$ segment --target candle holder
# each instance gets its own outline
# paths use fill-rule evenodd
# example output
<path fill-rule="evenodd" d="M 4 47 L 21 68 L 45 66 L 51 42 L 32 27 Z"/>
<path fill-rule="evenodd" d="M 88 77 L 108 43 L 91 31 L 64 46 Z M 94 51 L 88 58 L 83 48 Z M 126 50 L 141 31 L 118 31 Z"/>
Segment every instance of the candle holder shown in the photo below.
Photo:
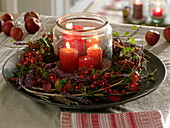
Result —
<path fill-rule="evenodd" d="M 149 13 L 152 19 L 152 22 L 155 23 L 162 23 L 163 22 L 166 15 L 166 6 L 167 4 L 165 0 L 160 0 L 154 1 L 156 0 L 150 0 L 149 7 Z"/>
<path fill-rule="evenodd" d="M 144 15 L 144 9 L 143 0 L 131 0 L 131 9 L 132 7 L 131 12 L 132 10 L 131 15 L 129 18 L 129 19 L 132 23 L 139 24 L 144 23 L 144 22 L 146 18 Z"/>
<path fill-rule="evenodd" d="M 112 29 L 108 22 L 106 18 L 100 15 L 91 13 L 75 13 L 67 15 L 61 17 L 57 19 L 55 27 L 53 29 L 53 39 L 54 49 L 55 55 L 59 58 L 60 64 L 61 69 L 67 72 L 71 72 L 75 70 L 80 67 L 85 67 L 84 65 L 90 65 L 94 67 L 96 69 L 101 69 L 102 67 L 102 60 L 104 59 L 111 60 L 112 54 Z M 71 71 L 67 71 L 66 69 L 71 67 L 73 65 L 76 67 Z M 79 64 L 79 58 L 81 62 L 80 66 Z M 74 59 L 74 64 L 69 61 L 73 61 Z M 82 62 L 85 62 L 83 66 Z M 91 61 L 89 61 L 89 56 Z M 87 64 L 87 63 L 91 63 L 92 64 Z M 69 47 L 66 46 L 69 45 Z M 73 58 L 71 59 L 68 58 Z M 84 58 L 83 60 L 81 59 Z"/>

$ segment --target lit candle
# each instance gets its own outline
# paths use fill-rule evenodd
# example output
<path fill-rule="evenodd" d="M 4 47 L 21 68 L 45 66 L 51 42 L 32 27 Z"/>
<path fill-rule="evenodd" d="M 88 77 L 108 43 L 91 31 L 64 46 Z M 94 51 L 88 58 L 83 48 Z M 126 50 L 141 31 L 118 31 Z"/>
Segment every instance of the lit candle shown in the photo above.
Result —
<path fill-rule="evenodd" d="M 142 11 L 143 5 L 141 1 L 142 0 L 135 0 L 134 4 L 133 5 L 133 18 L 136 19 L 142 19 L 143 16 Z"/>
<path fill-rule="evenodd" d="M 74 25 L 71 23 L 67 23 L 66 26 L 67 29 L 78 30 L 83 30 L 83 27 L 82 26 Z"/>
<path fill-rule="evenodd" d="M 162 17 L 163 15 L 163 13 L 164 9 L 160 7 L 157 7 L 152 9 L 153 17 Z"/>
<path fill-rule="evenodd" d="M 102 51 L 100 47 L 96 44 L 93 46 L 88 48 L 87 51 L 87 56 L 89 56 L 93 58 L 94 60 L 94 68 L 97 69 L 101 69 L 102 65 Z"/>
<path fill-rule="evenodd" d="M 72 33 L 68 35 L 64 35 L 65 42 L 70 42 L 71 47 L 77 49 L 78 51 L 78 53 L 79 57 L 84 55 L 85 51 L 84 53 L 84 40 L 83 40 L 81 35 L 76 35 L 74 31 L 72 32 L 70 32 Z M 83 30 L 83 27 L 82 26 L 74 25 L 71 23 L 67 23 L 66 26 L 67 29 L 76 30 Z"/>
<path fill-rule="evenodd" d="M 95 44 L 99 45 L 99 39 L 97 35 L 95 36 L 91 39 L 87 39 L 86 42 L 86 48 L 88 49 L 90 47 L 94 46 L 94 44 Z"/>
<path fill-rule="evenodd" d="M 74 25 L 73 25 L 72 29 L 75 30 L 83 30 L 83 27 L 82 26 Z"/>
<path fill-rule="evenodd" d="M 73 28 L 73 24 L 71 23 L 67 23 L 66 26 L 67 29 L 72 29 Z"/>
<path fill-rule="evenodd" d="M 137 5 L 141 5 L 141 3 L 142 5 L 141 0 L 135 0 L 135 4 Z"/>
<path fill-rule="evenodd" d="M 92 57 L 88 56 L 81 56 L 79 59 L 79 68 L 86 68 L 84 67 L 89 68 L 91 67 L 92 69 L 94 66 L 94 59 Z"/>
<path fill-rule="evenodd" d="M 77 69 L 78 65 L 78 51 L 76 49 L 72 48 L 70 48 L 70 45 L 67 41 L 66 46 L 65 48 L 61 48 L 59 51 L 60 67 L 60 69 L 64 71 L 64 72 L 71 73 L 75 71 Z"/>

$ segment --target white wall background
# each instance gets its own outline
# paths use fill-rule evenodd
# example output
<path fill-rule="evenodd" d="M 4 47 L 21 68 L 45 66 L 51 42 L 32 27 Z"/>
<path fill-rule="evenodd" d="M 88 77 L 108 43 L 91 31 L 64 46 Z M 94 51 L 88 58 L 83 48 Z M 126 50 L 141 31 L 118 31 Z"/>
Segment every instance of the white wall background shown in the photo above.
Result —
<path fill-rule="evenodd" d="M 17 0 L 18 4 L 18 8 L 17 9 L 18 13 L 26 12 L 27 11 L 32 10 L 36 11 L 40 13 L 41 11 L 41 13 L 49 15 L 51 12 L 50 5 L 51 7 L 50 0 Z"/>
<path fill-rule="evenodd" d="M 74 12 L 81 12 L 85 11 L 85 9 L 95 0 L 0 0 L 0 5 L 1 11 L 13 13 L 19 13 L 26 12 L 30 10 L 32 10 L 36 11 L 41 14 L 48 15 L 58 16 L 58 17 L 63 15 L 66 14 Z"/>

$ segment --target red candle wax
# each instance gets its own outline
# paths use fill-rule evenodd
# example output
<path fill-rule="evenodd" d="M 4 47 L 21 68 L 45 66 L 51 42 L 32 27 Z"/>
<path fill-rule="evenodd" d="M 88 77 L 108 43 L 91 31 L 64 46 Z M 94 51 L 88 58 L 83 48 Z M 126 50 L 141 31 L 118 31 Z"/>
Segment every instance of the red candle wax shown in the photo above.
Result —
<path fill-rule="evenodd" d="M 68 42 L 70 42 L 71 47 L 76 49 L 77 51 L 78 49 L 78 55 L 79 57 L 84 55 L 85 51 L 84 50 L 84 40 L 83 40 L 81 35 L 76 35 L 74 31 L 72 31 L 71 34 L 67 35 L 63 35 L 64 39 L 64 43 L 65 42 L 63 47 L 65 47 L 65 43 Z M 66 28 L 73 30 L 83 30 L 83 27 L 82 26 L 74 25 L 71 23 L 67 23 L 66 26 Z"/>
<path fill-rule="evenodd" d="M 74 25 L 73 25 L 72 29 L 75 30 L 83 30 L 83 27 L 82 26 Z"/>
<path fill-rule="evenodd" d="M 102 51 L 100 47 L 96 44 L 93 46 L 88 48 L 87 51 L 87 55 L 93 58 L 94 60 L 94 68 L 97 69 L 101 69 L 102 67 Z"/>
<path fill-rule="evenodd" d="M 88 68 L 92 67 L 93 69 L 94 65 L 94 59 L 92 57 L 88 56 L 81 56 L 79 59 L 79 68 L 84 68 L 84 67 Z"/>
<path fill-rule="evenodd" d="M 140 0 L 136 0 L 133 5 L 133 18 L 136 19 L 142 19 L 143 16 L 142 11 L 143 5 Z"/>
<path fill-rule="evenodd" d="M 157 7 L 152 9 L 153 17 L 162 17 L 163 15 L 163 13 L 164 9 L 160 7 Z"/>
<path fill-rule="evenodd" d="M 91 39 L 87 39 L 86 42 L 86 48 L 88 49 L 90 47 L 94 46 L 95 44 L 99 45 L 99 39 L 97 35 L 95 36 Z"/>
<path fill-rule="evenodd" d="M 61 48 L 59 51 L 60 67 L 60 69 L 64 71 L 65 72 L 69 73 L 73 73 L 78 67 L 78 51 L 76 49 L 72 48 L 70 48 L 70 45 L 67 41 L 66 46 L 65 48 Z"/>
<path fill-rule="evenodd" d="M 80 36 L 73 36 L 74 39 L 73 40 L 72 39 L 70 43 L 71 47 L 76 49 L 77 51 L 78 49 L 78 55 L 79 57 L 84 56 L 85 52 L 84 49 L 85 51 L 84 46 L 84 40 L 80 38 L 82 37 Z"/>

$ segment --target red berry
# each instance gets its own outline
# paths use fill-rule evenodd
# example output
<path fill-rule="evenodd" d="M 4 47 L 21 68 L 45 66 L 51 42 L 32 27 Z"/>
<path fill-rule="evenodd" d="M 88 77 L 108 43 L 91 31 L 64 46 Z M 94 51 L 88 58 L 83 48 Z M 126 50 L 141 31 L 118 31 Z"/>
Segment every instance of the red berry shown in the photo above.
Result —
<path fill-rule="evenodd" d="M 129 77 L 132 79 L 132 83 L 136 83 L 137 82 L 140 80 L 140 77 L 137 71 L 136 71 Z"/>
<path fill-rule="evenodd" d="M 97 81 L 93 81 L 93 84 L 97 85 L 99 83 Z"/>
<path fill-rule="evenodd" d="M 94 74 L 92 77 L 93 80 L 98 80 L 99 76 L 98 74 Z"/>
<path fill-rule="evenodd" d="M 79 86 L 75 86 L 75 90 L 78 91 L 79 91 Z"/>
<path fill-rule="evenodd" d="M 95 84 L 90 84 L 90 88 L 93 89 L 97 88 L 96 87 Z"/>
<path fill-rule="evenodd" d="M 103 77 L 106 79 L 110 79 L 110 77 L 111 73 L 105 73 Z"/>
<path fill-rule="evenodd" d="M 89 81 L 93 79 L 89 76 L 87 76 L 87 78 Z"/>
<path fill-rule="evenodd" d="M 50 92 L 51 90 L 51 83 L 49 82 L 44 82 L 43 84 L 43 88 L 45 92 Z"/>
<path fill-rule="evenodd" d="M 24 63 L 25 65 L 29 65 L 30 64 L 29 61 L 25 61 Z"/>
<path fill-rule="evenodd" d="M 131 84 L 130 90 L 133 91 L 138 91 L 139 89 L 139 84 L 138 83 L 135 83 Z"/>
<path fill-rule="evenodd" d="M 70 82 L 70 79 L 64 87 L 63 90 L 67 92 L 72 92 L 72 86 Z"/>
<path fill-rule="evenodd" d="M 112 101 L 117 102 L 121 101 L 121 97 L 119 96 L 107 96 L 108 99 Z"/>

